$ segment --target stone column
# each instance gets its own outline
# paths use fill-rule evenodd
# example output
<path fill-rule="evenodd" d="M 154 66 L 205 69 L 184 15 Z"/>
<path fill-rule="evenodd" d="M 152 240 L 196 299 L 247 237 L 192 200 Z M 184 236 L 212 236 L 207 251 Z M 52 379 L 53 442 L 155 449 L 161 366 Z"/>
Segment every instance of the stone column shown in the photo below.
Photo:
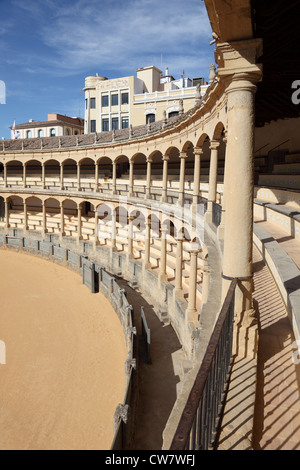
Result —
<path fill-rule="evenodd" d="M 7 163 L 4 163 L 4 188 L 7 188 Z"/>
<path fill-rule="evenodd" d="M 128 251 L 127 256 L 128 260 L 132 259 L 134 258 L 133 253 L 133 224 L 134 216 L 129 216 L 128 225 Z"/>
<path fill-rule="evenodd" d="M 219 141 L 211 141 L 210 149 L 211 149 L 210 165 L 209 180 L 208 203 L 206 215 L 206 219 L 210 224 L 212 221 L 213 205 L 216 201 L 217 180 L 218 172 L 218 149 L 220 145 Z"/>
<path fill-rule="evenodd" d="M 161 202 L 167 202 L 167 192 L 168 174 L 168 165 L 169 157 L 168 155 L 164 155 L 163 158 L 163 182 L 162 193 L 162 197 Z"/>
<path fill-rule="evenodd" d="M 23 187 L 25 188 L 27 187 L 26 182 L 26 163 L 24 163 L 23 166 Z"/>
<path fill-rule="evenodd" d="M 194 162 L 194 177 L 193 198 L 193 204 L 195 208 L 198 203 L 198 198 L 200 194 L 200 187 L 201 167 L 201 155 L 203 155 L 203 149 L 201 148 L 195 147 L 194 150 L 195 159 Z"/>
<path fill-rule="evenodd" d="M 151 172 L 152 160 L 149 156 L 147 159 L 147 172 L 146 189 L 146 193 L 145 198 L 147 199 L 151 199 Z"/>
<path fill-rule="evenodd" d="M 47 202 L 43 201 L 43 225 L 42 232 L 44 237 L 47 232 L 48 232 L 47 227 L 47 218 L 46 207 L 46 203 Z"/>
<path fill-rule="evenodd" d="M 80 203 L 78 206 L 78 212 L 77 229 L 77 243 L 79 243 L 82 238 L 82 206 Z"/>
<path fill-rule="evenodd" d="M 145 222 L 145 254 L 144 265 L 144 269 L 150 269 L 151 267 L 150 257 L 151 247 L 151 219 L 152 218 L 148 217 Z"/>
<path fill-rule="evenodd" d="M 25 235 L 28 229 L 28 217 L 27 206 L 27 202 L 25 199 L 23 204 L 24 216 L 24 224 L 23 231 Z"/>
<path fill-rule="evenodd" d="M 81 176 L 80 171 L 81 167 L 80 162 L 77 162 L 77 191 L 81 191 Z"/>
<path fill-rule="evenodd" d="M 115 195 L 117 194 L 117 162 L 115 161 L 114 160 L 112 164 L 113 166 L 113 175 L 112 190 L 112 194 Z"/>
<path fill-rule="evenodd" d="M 95 215 L 94 232 L 94 247 L 98 246 L 99 245 L 98 234 L 98 227 L 99 219 L 97 207 L 95 207 Z"/>
<path fill-rule="evenodd" d="M 178 205 L 183 206 L 184 204 L 184 200 L 185 180 L 185 162 L 187 157 L 187 153 L 185 152 L 180 152 L 180 175 L 179 190 L 179 194 Z"/>
<path fill-rule="evenodd" d="M 99 164 L 97 161 L 95 164 L 95 187 L 94 189 L 96 193 L 98 190 L 99 174 Z"/>
<path fill-rule="evenodd" d="M 112 216 L 112 222 L 111 241 L 111 251 L 113 252 L 117 250 L 116 240 L 117 236 L 117 217 L 116 208 L 113 208 L 111 216 Z"/>
<path fill-rule="evenodd" d="M 45 176 L 45 172 L 46 168 L 45 167 L 45 163 L 42 163 L 42 189 L 46 189 Z"/>
<path fill-rule="evenodd" d="M 65 226 L 64 215 L 64 207 L 63 202 L 60 203 L 61 219 L 61 226 L 60 235 L 61 237 L 65 236 L 65 232 L 64 230 Z"/>
<path fill-rule="evenodd" d="M 9 221 L 9 217 L 10 213 L 9 208 L 9 200 L 7 199 L 5 199 L 5 230 L 7 231 L 10 226 Z"/>
<path fill-rule="evenodd" d="M 226 175 L 226 210 L 224 240 L 223 267 L 223 298 L 225 297 L 231 278 L 240 278 L 239 287 L 236 291 L 235 313 L 247 312 L 245 316 L 249 318 L 254 314 L 252 302 L 253 281 L 252 276 L 253 223 L 254 165 L 253 161 L 254 145 L 254 116 L 257 75 L 248 73 L 236 73 L 226 91 L 228 96 L 228 123 Z"/>
<path fill-rule="evenodd" d="M 63 163 L 60 163 L 60 186 L 61 190 L 64 190 L 64 168 Z"/>
<path fill-rule="evenodd" d="M 176 239 L 177 244 L 176 249 L 176 264 L 175 285 L 175 297 L 179 298 L 183 298 L 184 297 L 183 286 L 182 278 L 183 264 L 183 243 L 184 239 L 183 235 L 179 235 Z"/>
<path fill-rule="evenodd" d="M 130 167 L 129 184 L 129 197 L 133 197 L 134 195 L 134 161 L 132 160 L 130 160 Z"/>
<path fill-rule="evenodd" d="M 208 263 L 206 258 L 204 259 L 203 260 L 203 271 L 202 290 L 202 304 L 204 304 L 207 302 L 209 293 L 210 279 L 210 271 Z"/>
<path fill-rule="evenodd" d="M 160 266 L 159 283 L 166 282 L 168 281 L 167 270 L 166 272 L 167 260 L 167 226 L 163 224 L 162 223 L 161 232 L 161 251 Z"/>
<path fill-rule="evenodd" d="M 189 288 L 188 303 L 188 307 L 186 311 L 186 322 L 198 322 L 198 314 L 196 301 L 197 295 L 197 278 L 198 256 L 200 249 L 198 243 L 191 243 L 189 251 L 191 259 L 190 260 L 190 267 Z"/>

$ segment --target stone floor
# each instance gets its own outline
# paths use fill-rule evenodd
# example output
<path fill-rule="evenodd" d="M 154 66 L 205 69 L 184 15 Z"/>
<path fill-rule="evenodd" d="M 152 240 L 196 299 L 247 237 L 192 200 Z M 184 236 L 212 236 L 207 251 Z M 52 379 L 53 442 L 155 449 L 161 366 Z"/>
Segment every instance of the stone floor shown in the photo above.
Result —
<path fill-rule="evenodd" d="M 250 359 L 240 358 L 234 363 L 231 383 L 228 396 L 219 448 L 221 450 L 300 450 L 300 365 L 293 363 L 293 356 L 298 363 L 299 357 L 295 348 L 295 340 L 284 304 L 272 276 L 258 251 L 254 248 L 254 300 L 257 304 L 259 313 L 258 322 L 259 339 L 258 344 L 258 358 L 257 365 Z"/>

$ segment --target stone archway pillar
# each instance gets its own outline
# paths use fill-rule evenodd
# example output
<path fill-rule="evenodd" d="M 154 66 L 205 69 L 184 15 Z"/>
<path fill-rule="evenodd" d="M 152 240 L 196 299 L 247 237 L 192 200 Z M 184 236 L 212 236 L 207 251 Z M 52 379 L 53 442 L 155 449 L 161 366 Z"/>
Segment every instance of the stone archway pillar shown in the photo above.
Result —
<path fill-rule="evenodd" d="M 24 225 L 23 230 L 24 234 L 27 232 L 28 228 L 28 210 L 27 203 L 26 199 L 23 203 L 24 219 Z"/>
<path fill-rule="evenodd" d="M 78 209 L 77 226 L 77 243 L 79 243 L 82 238 L 82 205 L 80 204 L 78 204 Z"/>
<path fill-rule="evenodd" d="M 133 251 L 133 222 L 135 218 L 134 216 L 129 216 L 128 225 L 128 251 L 127 256 L 128 260 L 129 260 L 134 258 Z"/>
<path fill-rule="evenodd" d="M 94 235 L 94 246 L 95 250 L 96 248 L 99 244 L 98 233 L 98 226 L 99 220 L 98 209 L 99 208 L 95 207 L 95 212 Z"/>
<path fill-rule="evenodd" d="M 151 267 L 150 257 L 151 249 L 151 218 L 148 217 L 145 222 L 145 252 L 144 269 L 150 269 Z"/>
<path fill-rule="evenodd" d="M 185 152 L 180 152 L 180 175 L 179 190 L 179 194 L 178 205 L 183 206 L 184 204 L 184 199 L 185 179 L 185 164 L 187 156 L 187 153 Z"/>
<path fill-rule="evenodd" d="M 256 84 L 259 78 L 258 74 L 238 73 L 233 76 L 226 91 L 228 98 L 228 124 L 226 174 L 226 210 L 224 236 L 223 271 L 223 299 L 225 296 L 232 278 L 240 279 L 236 293 L 235 310 L 238 315 L 245 311 L 245 317 L 249 318 L 254 315 L 252 300 L 253 283 L 252 264 L 253 236 L 253 207 L 254 173 L 253 155 L 254 151 L 254 116 Z"/>
<path fill-rule="evenodd" d="M 211 149 L 209 180 L 208 203 L 205 219 L 207 222 L 212 223 L 213 205 L 216 201 L 217 182 L 218 170 L 218 150 L 220 145 L 220 141 L 211 141 L 210 149 Z"/>
<path fill-rule="evenodd" d="M 112 194 L 115 195 L 117 194 L 117 162 L 115 161 L 112 163 L 113 167 L 113 173 L 112 190 Z"/>
<path fill-rule="evenodd" d="M 177 244 L 176 249 L 176 263 L 175 284 L 175 297 L 178 298 L 182 298 L 184 297 L 183 286 L 182 278 L 183 266 L 183 243 L 184 239 L 183 235 L 178 235 L 176 239 Z"/>
<path fill-rule="evenodd" d="M 64 190 L 64 167 L 63 163 L 60 163 L 60 189 L 63 190 Z"/>
<path fill-rule="evenodd" d="M 24 163 L 23 166 L 23 187 L 25 188 L 27 187 L 26 180 L 27 174 L 27 170 L 26 163 Z"/>
<path fill-rule="evenodd" d="M 188 305 L 185 316 L 186 322 L 197 322 L 198 320 L 197 301 L 196 303 L 197 295 L 197 279 L 198 259 L 198 255 L 201 251 L 198 243 L 190 243 L 190 249 L 189 247 L 190 257 L 190 267 L 189 288 L 188 301 Z"/>
<path fill-rule="evenodd" d="M 149 156 L 147 159 L 147 171 L 146 188 L 146 193 L 145 198 L 147 199 L 151 199 L 151 174 L 152 160 Z"/>
<path fill-rule="evenodd" d="M 7 163 L 4 163 L 4 188 L 7 188 Z"/>
<path fill-rule="evenodd" d="M 10 212 L 9 209 L 9 201 L 6 197 L 5 202 L 5 230 L 7 231 L 10 226 L 9 221 Z"/>
<path fill-rule="evenodd" d="M 134 161 L 132 160 L 130 160 L 130 166 L 129 183 L 129 197 L 133 197 L 134 195 Z"/>
<path fill-rule="evenodd" d="M 61 226 L 60 233 L 61 239 L 64 235 L 65 237 L 65 228 L 64 211 L 64 206 L 62 201 L 60 204 L 61 220 Z"/>
<path fill-rule="evenodd" d="M 79 161 L 77 164 L 77 191 L 81 191 L 81 165 Z"/>
<path fill-rule="evenodd" d="M 198 203 L 198 199 L 200 194 L 200 188 L 201 168 L 201 155 L 203 155 L 203 149 L 201 148 L 196 147 L 194 150 L 195 159 L 194 164 L 194 177 L 193 198 L 193 206 L 196 207 Z"/>
<path fill-rule="evenodd" d="M 46 169 L 45 167 L 45 163 L 42 163 L 42 189 L 46 189 L 45 174 Z"/>
<path fill-rule="evenodd" d="M 166 282 L 168 281 L 167 270 L 166 272 L 167 258 L 167 232 L 168 230 L 166 225 L 162 223 L 161 232 L 161 251 L 160 266 L 159 279 L 159 283 Z"/>
<path fill-rule="evenodd" d="M 42 203 L 43 212 L 42 231 L 43 237 L 48 232 L 47 227 L 47 216 L 46 207 L 46 203 L 44 200 Z"/>
<path fill-rule="evenodd" d="M 161 202 L 167 202 L 167 192 L 168 174 L 168 165 L 169 157 L 168 155 L 164 155 L 163 158 L 163 180 L 162 193 L 162 197 Z"/>
<path fill-rule="evenodd" d="M 117 246 L 116 242 L 117 238 L 117 217 L 116 208 L 113 208 L 112 211 L 111 215 L 112 219 L 112 225 L 111 244 L 111 251 L 113 252 L 117 250 Z"/>
<path fill-rule="evenodd" d="M 95 162 L 95 182 L 94 191 L 96 192 L 98 191 L 99 177 L 99 163 L 97 162 Z"/>

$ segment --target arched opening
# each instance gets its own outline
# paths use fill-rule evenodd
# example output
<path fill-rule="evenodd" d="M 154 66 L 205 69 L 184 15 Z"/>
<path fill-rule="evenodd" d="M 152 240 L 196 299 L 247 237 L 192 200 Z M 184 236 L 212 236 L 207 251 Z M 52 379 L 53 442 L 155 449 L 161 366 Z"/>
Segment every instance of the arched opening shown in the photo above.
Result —
<path fill-rule="evenodd" d="M 112 160 L 108 157 L 101 157 L 98 161 L 98 184 L 100 187 L 100 192 L 106 192 L 109 190 L 113 175 L 113 169 Z"/>
<path fill-rule="evenodd" d="M 130 166 L 128 157 L 124 155 L 121 155 L 116 158 L 115 163 L 116 161 L 116 167 L 117 189 L 119 193 L 120 194 L 128 195 L 129 183 L 129 176 Z"/>
<path fill-rule="evenodd" d="M 10 187 L 22 187 L 23 185 L 23 166 L 22 162 L 15 160 L 14 161 L 8 162 L 7 165 L 7 186 Z"/>
<path fill-rule="evenodd" d="M 163 157 L 161 152 L 159 151 L 155 151 L 148 157 L 152 160 L 151 167 L 151 196 L 152 198 L 157 200 L 161 197 L 162 191 L 163 168 Z"/>
<path fill-rule="evenodd" d="M 85 158 L 79 162 L 80 168 L 80 175 L 78 176 L 79 180 L 79 182 L 78 180 L 79 186 L 82 191 L 90 191 L 94 188 L 95 180 L 95 161 L 89 158 Z"/>
<path fill-rule="evenodd" d="M 58 161 L 54 160 L 49 160 L 45 162 L 45 185 L 46 189 L 59 189 L 60 187 L 60 165 Z"/>
<path fill-rule="evenodd" d="M 9 214 L 5 214 L 5 218 L 6 217 L 8 216 L 9 222 L 9 226 L 12 228 L 23 228 L 24 226 L 24 205 L 23 200 L 21 197 L 17 196 L 12 196 L 8 198 L 7 203 L 8 201 L 7 207 L 8 205 Z"/>
<path fill-rule="evenodd" d="M 39 187 L 41 187 L 42 183 L 42 166 L 41 162 L 33 160 L 30 160 L 26 165 L 26 187 L 34 188 L 38 186 Z"/>
<path fill-rule="evenodd" d="M 45 201 L 46 226 L 46 231 L 49 233 L 60 233 L 60 202 L 54 198 L 50 198 Z"/>
<path fill-rule="evenodd" d="M 137 153 L 132 157 L 133 165 L 133 175 L 134 189 L 134 193 L 136 197 L 144 197 L 146 188 L 145 184 L 147 172 L 147 159 L 145 155 L 141 153 Z"/>
<path fill-rule="evenodd" d="M 71 159 L 68 159 L 63 162 L 63 180 L 64 178 L 63 185 L 65 190 L 75 190 L 77 187 L 77 164 L 75 160 Z"/>
<path fill-rule="evenodd" d="M 42 229 L 42 213 L 43 211 L 42 202 L 39 198 L 35 197 L 31 196 L 33 197 L 30 197 L 25 200 L 26 204 L 27 218 L 27 225 L 26 229 L 30 230 L 39 231 Z M 24 207 L 24 211 L 25 213 L 25 209 Z"/>

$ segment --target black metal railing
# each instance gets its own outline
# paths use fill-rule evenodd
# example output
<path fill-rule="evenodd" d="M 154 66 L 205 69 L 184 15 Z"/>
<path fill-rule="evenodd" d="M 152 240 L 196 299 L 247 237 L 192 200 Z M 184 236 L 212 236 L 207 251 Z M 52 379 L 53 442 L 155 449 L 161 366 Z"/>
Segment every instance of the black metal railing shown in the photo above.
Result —
<path fill-rule="evenodd" d="M 234 295 L 237 282 L 235 278 L 231 283 L 204 357 L 180 420 L 179 424 L 172 442 L 170 450 L 213 450 L 215 446 L 216 442 L 217 431 L 220 424 L 220 414 L 222 407 L 227 382 L 231 364 L 232 354 L 234 307 Z"/>

